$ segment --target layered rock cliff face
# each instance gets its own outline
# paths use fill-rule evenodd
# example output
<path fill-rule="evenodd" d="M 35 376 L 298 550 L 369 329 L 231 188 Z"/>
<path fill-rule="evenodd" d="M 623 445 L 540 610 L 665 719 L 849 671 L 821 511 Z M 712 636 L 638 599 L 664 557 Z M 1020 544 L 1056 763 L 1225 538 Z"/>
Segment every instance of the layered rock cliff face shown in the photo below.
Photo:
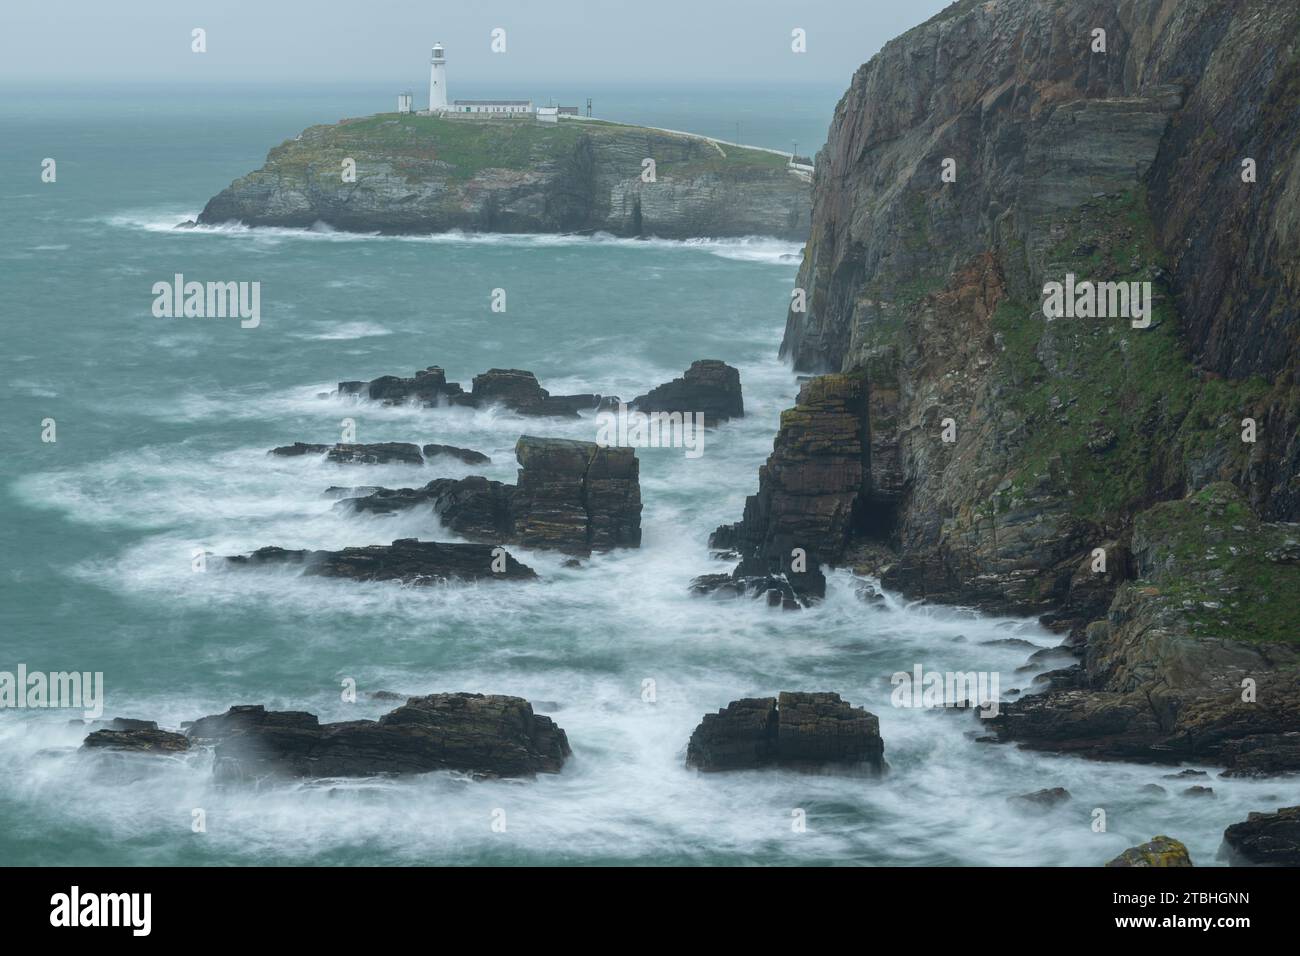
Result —
<path fill-rule="evenodd" d="M 859 70 L 840 104 L 816 168 L 812 230 L 797 285 L 806 291 L 807 309 L 790 312 L 782 350 L 802 372 L 838 372 L 861 380 L 862 489 L 845 502 L 833 488 L 819 504 L 853 516 L 848 528 L 801 526 L 799 542 L 785 542 L 786 514 L 807 505 L 773 467 L 801 449 L 820 416 L 801 396 L 798 431 L 785 423 L 742 525 L 725 533 L 752 561 L 778 540 L 834 563 L 859 563 L 910 596 L 1043 616 L 1086 652 L 1086 661 L 1008 715 L 1001 732 L 1055 747 L 1087 735 L 1098 755 L 1204 753 L 1233 766 L 1287 763 L 1281 737 L 1260 745 L 1272 756 L 1243 756 L 1264 735 L 1299 729 L 1294 645 L 1300 609 L 1292 544 L 1300 514 L 1300 297 L 1300 5 L 1229 0 L 963 0 L 893 42 Z M 1076 281 L 1150 283 L 1152 314 L 1046 318 L 1044 285 Z M 1267 708 L 1239 711 L 1246 678 L 1269 687 Z M 1156 519 L 1188 518 L 1171 553 Z M 1269 580 L 1263 606 L 1254 574 Z"/>
<path fill-rule="evenodd" d="M 697 137 L 602 122 L 566 121 L 553 126 L 528 120 L 499 120 L 384 114 L 309 128 L 271 151 L 263 167 L 237 180 L 208 202 L 198 221 L 207 224 L 235 221 L 256 225 L 308 227 L 320 222 L 341 230 L 422 233 L 452 230 L 491 232 L 554 232 L 605 231 L 618 235 L 674 238 L 769 235 L 801 241 L 808 236 L 811 188 L 805 174 L 789 169 L 785 157 L 763 151 L 723 145 Z M 344 161 L 355 161 L 355 182 L 344 182 Z M 645 160 L 654 160 L 653 182 L 647 170 Z"/>

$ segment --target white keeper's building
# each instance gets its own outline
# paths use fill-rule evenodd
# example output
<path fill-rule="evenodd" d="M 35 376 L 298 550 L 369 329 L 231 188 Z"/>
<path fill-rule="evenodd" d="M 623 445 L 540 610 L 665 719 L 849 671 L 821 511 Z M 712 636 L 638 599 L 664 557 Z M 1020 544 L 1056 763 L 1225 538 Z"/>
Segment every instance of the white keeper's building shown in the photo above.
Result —
<path fill-rule="evenodd" d="M 489 114 L 507 117 L 534 115 L 540 122 L 555 123 L 560 115 L 578 115 L 578 107 L 545 107 L 535 109 L 531 99 L 507 100 L 501 99 L 469 100 L 448 101 L 445 49 L 441 43 L 435 43 L 431 52 L 428 114 Z M 410 93 L 403 93 L 398 95 L 398 113 L 411 112 Z"/>

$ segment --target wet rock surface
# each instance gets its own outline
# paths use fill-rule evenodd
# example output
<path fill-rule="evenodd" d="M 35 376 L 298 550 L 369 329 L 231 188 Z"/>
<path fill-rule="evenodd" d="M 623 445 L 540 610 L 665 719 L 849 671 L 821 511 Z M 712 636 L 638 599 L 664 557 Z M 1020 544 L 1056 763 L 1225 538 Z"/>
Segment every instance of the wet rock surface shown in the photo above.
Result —
<path fill-rule="evenodd" d="M 861 520 L 868 474 L 864 466 L 866 390 L 865 379 L 854 374 L 817 377 L 801 388 L 796 406 L 784 412 L 773 452 L 759 472 L 759 491 L 747 499 L 742 521 L 718 528 L 709 539 L 711 548 L 737 551 L 742 557 L 734 575 L 739 593 L 768 594 L 774 589 L 801 605 L 825 596 L 825 581 L 819 564 L 842 561 L 855 524 Z"/>
<path fill-rule="evenodd" d="M 469 464 L 489 463 L 489 457 L 473 450 L 439 444 L 428 444 L 421 447 L 411 443 L 402 442 L 317 444 L 296 442 L 292 445 L 273 448 L 268 454 L 284 457 L 298 457 L 310 455 L 325 455 L 328 461 L 340 464 L 402 464 L 423 465 L 427 459 L 445 455 Z"/>
<path fill-rule="evenodd" d="M 739 371 L 719 360 L 698 360 L 679 378 L 655 388 L 648 393 L 634 399 L 630 407 L 640 412 L 702 413 L 706 425 L 714 425 L 733 418 L 743 417 L 744 410 Z"/>
<path fill-rule="evenodd" d="M 423 456 L 427 460 L 445 456 L 451 457 L 467 464 L 488 464 L 491 460 L 489 456 L 474 450 L 451 445 L 431 443 L 423 445 L 421 449 Z"/>
<path fill-rule="evenodd" d="M 782 692 L 778 698 L 750 698 L 734 701 L 715 714 L 707 714 L 691 736 L 687 749 L 687 765 L 705 772 L 773 767 L 808 770 L 836 767 L 879 773 L 885 769 L 878 719 L 861 708 L 854 708 L 835 693 Z"/>
<path fill-rule="evenodd" d="M 147 724 L 151 726 L 136 726 L 119 729 L 96 729 L 86 736 L 82 745 L 84 749 L 123 751 L 152 754 L 183 753 L 189 749 L 190 743 L 185 735 L 159 729 L 154 722 L 133 721 L 134 724 Z"/>
<path fill-rule="evenodd" d="M 641 505 L 638 461 L 632 448 L 604 448 L 592 442 L 523 436 L 517 441 L 518 483 L 511 485 L 476 476 L 459 479 L 437 479 L 418 489 L 381 489 L 359 497 L 342 499 L 336 508 L 381 514 L 423 506 L 431 508 L 445 527 L 474 540 L 557 550 L 580 555 L 617 548 L 639 546 Z"/>
<path fill-rule="evenodd" d="M 534 713 L 530 702 L 515 696 L 450 693 L 406 698 L 405 703 L 378 719 L 321 724 L 315 715 L 301 711 L 269 711 L 260 705 L 243 705 L 187 723 L 183 734 L 150 728 L 93 731 L 82 746 L 163 754 L 201 747 L 214 749 L 214 778 L 223 782 L 251 782 L 268 777 L 346 777 L 422 773 L 449 770 L 490 777 L 514 777 L 559 772 L 571 752 L 565 732 L 549 718 Z"/>
<path fill-rule="evenodd" d="M 408 585 L 427 586 L 453 581 L 491 582 L 535 579 L 537 573 L 507 553 L 487 544 L 465 543 L 444 543 L 400 538 L 390 544 L 350 547 L 335 551 L 288 550 L 272 546 L 262 548 L 248 554 L 224 557 L 224 565 L 235 569 L 256 567 L 283 566 L 300 566 L 305 574 L 362 581 L 397 581 Z"/>
<path fill-rule="evenodd" d="M 1266 558 L 1294 533 L 1293 527 L 1259 522 L 1233 485 L 1218 482 L 1179 501 L 1163 503 L 1138 517 L 1132 537 L 1136 579 L 1120 588 L 1105 619 L 1088 628 L 1083 664 L 1070 689 L 1053 689 L 1006 704 L 990 724 L 1000 736 L 1032 747 L 1104 758 L 1124 758 L 1168 762 L 1197 759 L 1224 766 L 1230 776 L 1261 776 L 1300 770 L 1300 647 L 1285 637 L 1300 584 L 1300 568 Z"/>
<path fill-rule="evenodd" d="M 1239 864 L 1290 866 L 1300 866 L 1300 806 L 1281 808 L 1273 813 L 1251 812 L 1246 821 L 1230 825 L 1225 831 L 1223 853 L 1230 861 Z"/>

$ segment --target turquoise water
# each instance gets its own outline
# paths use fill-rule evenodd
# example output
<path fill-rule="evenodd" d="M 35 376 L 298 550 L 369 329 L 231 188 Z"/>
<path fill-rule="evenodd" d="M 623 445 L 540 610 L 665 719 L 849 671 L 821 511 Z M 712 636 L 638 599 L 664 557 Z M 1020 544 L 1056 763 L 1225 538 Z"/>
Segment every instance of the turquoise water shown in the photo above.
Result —
<path fill-rule="evenodd" d="M 175 91 L 164 97 L 127 89 L 74 97 L 0 98 L 5 456 L 0 456 L 0 669 L 103 671 L 108 715 L 156 719 L 166 727 L 243 702 L 316 712 L 325 720 L 376 716 L 391 708 L 365 693 L 467 691 L 524 695 L 567 730 L 576 754 L 562 775 L 523 782 L 475 782 L 441 773 L 403 781 L 326 781 L 249 791 L 214 788 L 203 753 L 172 760 L 106 761 L 79 755 L 70 712 L 0 710 L 0 862 L 9 864 L 596 863 L 1096 864 L 1159 832 L 1184 839 L 1198 864 L 1211 863 L 1224 825 L 1276 804 L 1277 783 L 1215 780 L 1215 801 L 1138 794 L 1167 770 L 1034 755 L 973 742 L 978 727 L 964 717 L 891 708 L 889 675 L 911 668 L 1000 670 L 1004 687 L 1027 685 L 1023 651 L 980 644 L 1012 635 L 1045 647 L 1056 640 L 1033 624 L 899 602 L 874 610 L 859 602 L 848 574 L 832 574 L 826 604 L 799 614 L 687 597 L 689 578 L 723 568 L 707 558 L 707 532 L 738 517 L 797 383 L 775 356 L 800 248 L 771 239 L 677 242 L 509 236 L 380 238 L 298 230 L 172 230 L 232 179 L 260 164 L 268 148 L 309 124 L 388 108 L 386 90 L 332 94 Z M 262 573 L 192 573 L 192 549 L 234 554 L 268 544 L 322 548 L 448 535 L 423 518 L 339 516 L 322 490 L 333 484 L 409 485 L 474 472 L 513 481 L 513 442 L 523 432 L 595 439 L 594 422 L 546 423 L 494 411 L 377 408 L 327 396 L 337 382 L 441 364 L 461 383 L 490 366 L 531 368 L 552 392 L 642 393 L 706 356 L 740 368 L 748 417 L 709 433 L 701 459 L 670 449 L 642 451 L 644 547 L 566 570 L 554 554 L 519 552 L 543 579 L 514 587 L 413 589 Z M 880 781 L 774 773 L 700 777 L 682 767 L 686 739 L 703 714 L 732 700 L 786 689 L 832 690 L 880 715 L 891 775 Z M 767 111 L 768 91 L 620 90 L 598 95 L 604 116 L 726 137 L 740 114 L 746 141 L 779 148 L 820 144 L 839 89 L 785 92 L 786 112 Z M 264 455 L 275 444 L 336 441 L 343 417 L 357 419 L 359 441 L 451 442 L 490 453 L 492 465 L 356 469 Z M 154 319 L 151 285 L 173 277 L 261 282 L 261 327 L 242 330 L 235 320 Z M 1025 818 L 1005 798 L 1047 786 L 1067 786 L 1075 800 L 1054 814 Z M 39 182 L 43 157 L 57 158 L 58 183 Z M 339 684 L 355 678 L 361 702 L 343 703 Z M 508 290 L 507 313 L 489 310 L 492 289 Z M 44 418 L 57 420 L 57 443 L 39 441 Z M 1106 809 L 1107 833 L 1092 832 L 1093 808 Z M 191 833 L 193 809 L 206 811 L 207 833 Z M 807 832 L 792 832 L 792 810 L 806 811 Z M 506 832 L 492 831 L 494 809 L 507 812 Z M 656 702 L 642 702 L 643 680 L 655 680 Z"/>

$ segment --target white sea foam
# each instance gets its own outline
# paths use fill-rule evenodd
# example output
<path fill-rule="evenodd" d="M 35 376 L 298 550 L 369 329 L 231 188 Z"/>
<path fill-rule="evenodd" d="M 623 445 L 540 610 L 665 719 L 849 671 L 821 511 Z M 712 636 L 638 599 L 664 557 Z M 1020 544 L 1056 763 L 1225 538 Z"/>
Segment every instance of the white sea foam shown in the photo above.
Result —
<path fill-rule="evenodd" d="M 204 224 L 185 229 L 176 229 L 180 224 L 196 219 L 198 212 L 151 209 L 121 213 L 105 220 L 112 226 L 182 236 L 205 235 L 273 242 L 296 240 L 351 243 L 369 241 L 549 249 L 564 247 L 609 246 L 641 248 L 699 250 L 725 259 L 798 266 L 803 244 L 764 236 L 725 238 L 697 238 L 678 240 L 653 237 L 637 238 L 617 237 L 609 233 L 565 234 L 474 233 L 457 230 L 428 234 L 393 234 L 336 230 L 322 223 L 307 227 L 250 226 L 241 223 Z"/>

